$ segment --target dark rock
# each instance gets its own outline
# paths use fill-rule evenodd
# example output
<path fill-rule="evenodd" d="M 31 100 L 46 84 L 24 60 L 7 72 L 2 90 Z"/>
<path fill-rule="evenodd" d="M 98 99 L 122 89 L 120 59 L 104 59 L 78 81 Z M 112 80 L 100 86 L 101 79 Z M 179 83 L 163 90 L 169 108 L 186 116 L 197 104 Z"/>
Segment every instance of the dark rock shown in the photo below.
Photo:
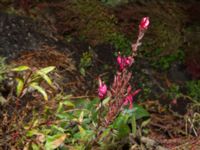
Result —
<path fill-rule="evenodd" d="M 59 47 L 59 49 L 68 49 L 67 45 L 65 43 L 64 45 L 62 41 L 57 41 L 55 37 L 53 36 L 54 32 L 51 28 L 51 27 L 43 23 L 24 16 L 20 16 L 12 14 L 8 14 L 0 12 L 0 54 L 1 56 L 10 57 L 15 57 L 16 55 L 19 51 L 28 50 L 34 50 L 39 49 L 42 45 L 46 45 Z"/>

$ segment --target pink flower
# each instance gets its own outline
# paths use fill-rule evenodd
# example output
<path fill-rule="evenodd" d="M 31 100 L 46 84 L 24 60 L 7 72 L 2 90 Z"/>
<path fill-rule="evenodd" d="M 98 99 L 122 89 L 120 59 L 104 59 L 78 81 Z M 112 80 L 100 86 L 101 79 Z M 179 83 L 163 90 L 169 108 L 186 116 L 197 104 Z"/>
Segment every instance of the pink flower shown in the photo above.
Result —
<path fill-rule="evenodd" d="M 117 62 L 119 65 L 121 69 L 123 66 L 122 62 L 123 64 L 123 59 L 120 54 L 119 52 L 117 58 Z"/>
<path fill-rule="evenodd" d="M 125 57 L 123 57 L 119 54 L 121 53 L 118 53 L 117 62 L 119 65 L 121 71 L 127 67 L 130 67 L 134 61 L 134 60 L 131 56 Z"/>
<path fill-rule="evenodd" d="M 131 66 L 134 61 L 134 59 L 130 56 L 129 56 L 125 58 L 125 62 L 127 66 Z"/>
<path fill-rule="evenodd" d="M 106 83 L 105 85 L 103 81 L 102 83 L 102 81 L 99 77 L 99 82 L 98 95 L 101 100 L 104 99 L 107 93 L 107 88 Z"/>
<path fill-rule="evenodd" d="M 118 55 L 117 59 L 117 63 L 118 63 L 121 71 L 125 68 L 125 64 L 124 59 L 121 55 Z"/>
<path fill-rule="evenodd" d="M 141 30 L 146 30 L 148 28 L 150 21 L 149 22 L 149 17 L 145 17 L 143 18 L 142 19 L 140 23 L 139 28 Z"/>
<path fill-rule="evenodd" d="M 129 109 L 132 109 L 133 105 L 133 97 L 134 97 L 142 90 L 140 89 L 137 90 L 133 92 L 134 93 L 128 94 L 128 96 L 124 99 L 124 103 L 122 104 L 127 105 L 128 105 L 129 102 Z"/>

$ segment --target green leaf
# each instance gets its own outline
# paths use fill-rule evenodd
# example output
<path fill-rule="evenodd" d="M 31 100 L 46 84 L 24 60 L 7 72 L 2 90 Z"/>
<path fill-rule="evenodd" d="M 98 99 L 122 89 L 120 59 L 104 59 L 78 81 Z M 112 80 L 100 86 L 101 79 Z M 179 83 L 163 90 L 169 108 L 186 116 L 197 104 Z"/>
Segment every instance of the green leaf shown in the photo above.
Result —
<path fill-rule="evenodd" d="M 42 74 L 47 74 L 55 69 L 55 66 L 48 66 L 50 67 L 46 67 L 41 69 L 37 71 L 38 73 L 38 71 L 44 73 Z"/>
<path fill-rule="evenodd" d="M 21 72 L 22 71 L 29 70 L 31 68 L 27 66 L 18 66 L 20 67 L 13 68 L 11 71 Z"/>
<path fill-rule="evenodd" d="M 29 85 L 34 89 L 35 89 L 40 93 L 41 93 L 46 101 L 48 100 L 48 98 L 47 94 L 44 89 L 40 86 L 37 84 L 39 83 L 33 82 Z"/>
<path fill-rule="evenodd" d="M 100 141 L 102 141 L 108 136 L 109 136 L 111 130 L 112 129 L 108 128 L 102 131 L 104 132 L 101 134 Z"/>
<path fill-rule="evenodd" d="M 150 123 L 151 119 L 146 119 L 148 120 L 144 120 L 141 125 L 142 128 L 145 127 Z"/>
<path fill-rule="evenodd" d="M 82 127 L 79 125 L 78 124 L 79 132 L 74 134 L 73 137 L 74 140 L 82 141 L 86 141 L 84 142 L 88 141 L 87 142 L 91 140 L 92 137 L 93 139 L 94 135 L 94 131 L 90 130 L 86 130 L 82 128 L 84 127 Z"/>
<path fill-rule="evenodd" d="M 75 107 L 75 106 L 72 102 L 68 101 L 64 101 L 63 104 L 69 107 Z"/>
<path fill-rule="evenodd" d="M 78 126 L 79 130 L 81 134 L 85 134 L 85 130 L 79 125 Z"/>
<path fill-rule="evenodd" d="M 132 132 L 134 136 L 135 138 L 136 136 L 136 132 L 137 128 L 136 127 L 136 119 L 134 114 L 131 119 Z"/>
<path fill-rule="evenodd" d="M 63 103 L 61 101 L 59 104 L 56 112 L 59 113 L 60 113 L 63 108 Z"/>
<path fill-rule="evenodd" d="M 123 138 L 123 137 L 128 135 L 130 132 L 130 130 L 128 126 L 128 120 L 130 116 L 127 114 L 123 114 L 121 113 L 115 120 L 113 124 L 113 126 L 118 132 L 118 136 L 119 138 Z"/>
<path fill-rule="evenodd" d="M 40 76 L 51 86 L 52 86 L 52 82 L 50 78 L 46 75 L 47 74 L 39 70 L 35 73 Z"/>
<path fill-rule="evenodd" d="M 80 115 L 78 120 L 80 124 L 81 123 L 83 122 L 84 112 L 83 110 Z"/>
<path fill-rule="evenodd" d="M 16 78 L 17 83 L 16 92 L 17 97 L 19 97 L 22 92 L 22 91 L 24 87 L 24 81 L 22 79 L 18 78 Z"/>
<path fill-rule="evenodd" d="M 52 131 L 49 127 L 49 129 L 45 128 L 44 129 L 43 127 L 42 131 L 44 135 L 47 135 L 53 132 Z"/>
<path fill-rule="evenodd" d="M 39 120 L 38 119 L 34 120 L 34 121 L 32 125 L 32 127 L 34 127 L 38 126 L 39 122 Z"/>
<path fill-rule="evenodd" d="M 66 132 L 65 131 L 64 129 L 55 125 L 50 126 L 53 127 L 51 128 L 61 132 L 62 133 Z"/>
<path fill-rule="evenodd" d="M 86 150 L 85 146 L 86 147 L 84 144 L 80 144 L 78 145 L 74 145 L 72 149 L 73 150 Z"/>
<path fill-rule="evenodd" d="M 81 75 L 85 76 L 86 72 L 85 74 L 85 69 L 84 68 L 80 68 L 80 71 Z"/>
<path fill-rule="evenodd" d="M 56 96 L 56 100 L 57 100 L 61 101 L 59 100 L 65 101 L 63 100 L 68 100 L 73 96 L 71 94 L 67 95 L 57 94 Z"/>
<path fill-rule="evenodd" d="M 58 135 L 51 136 L 47 136 L 46 140 L 45 149 L 48 150 L 52 150 L 57 148 L 63 143 L 66 138 L 66 134 L 56 134 Z"/>
<path fill-rule="evenodd" d="M 117 129 L 118 127 L 119 129 L 122 124 L 126 124 L 127 123 L 128 115 L 126 114 L 120 114 L 115 120 L 113 124 L 113 127 Z"/>
<path fill-rule="evenodd" d="M 135 104 L 134 106 L 135 112 L 136 121 L 137 120 L 145 117 L 149 117 L 150 115 L 147 110 L 146 110 L 141 106 Z"/>
<path fill-rule="evenodd" d="M 110 98 L 111 97 L 108 97 L 104 99 L 102 103 L 104 106 L 109 102 Z"/>
<path fill-rule="evenodd" d="M 61 113 L 63 114 L 60 113 L 55 115 L 57 116 L 55 117 L 59 117 L 58 118 L 63 120 L 67 120 L 69 118 L 68 114 L 69 116 L 69 113 Z"/>
<path fill-rule="evenodd" d="M 86 110 L 91 101 L 90 101 L 86 99 L 75 99 L 77 100 L 73 100 L 73 101 L 77 108 L 86 108 Z"/>
<path fill-rule="evenodd" d="M 85 107 L 87 109 L 91 111 L 95 111 L 98 104 L 100 102 L 98 98 L 94 99 L 87 102 L 89 103 L 84 103 L 86 104 Z M 84 99 L 83 101 L 85 101 Z"/>
<path fill-rule="evenodd" d="M 134 114 L 136 118 L 136 120 L 146 117 L 149 117 L 151 115 L 147 112 L 148 111 L 143 108 L 143 107 L 136 104 L 135 103 L 132 109 L 124 109 L 122 113 L 125 114 L 129 114 L 127 115 L 132 116 Z"/>
<path fill-rule="evenodd" d="M 34 143 L 31 144 L 32 150 L 40 150 L 39 146 Z"/>
<path fill-rule="evenodd" d="M 27 131 L 26 136 L 31 137 L 34 135 L 37 135 L 39 133 L 38 130 L 34 129 Z"/>

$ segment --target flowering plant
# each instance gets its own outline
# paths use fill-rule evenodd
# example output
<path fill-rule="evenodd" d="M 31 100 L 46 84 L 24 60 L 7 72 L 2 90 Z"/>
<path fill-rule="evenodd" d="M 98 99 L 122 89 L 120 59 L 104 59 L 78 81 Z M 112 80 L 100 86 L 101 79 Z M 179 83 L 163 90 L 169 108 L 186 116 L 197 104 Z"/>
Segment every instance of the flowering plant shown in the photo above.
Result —
<path fill-rule="evenodd" d="M 149 116 L 148 112 L 140 106 L 134 105 L 133 104 L 135 97 L 142 89 L 138 89 L 134 90 L 130 83 L 132 73 L 128 70 L 134 63 L 134 59 L 137 54 L 137 48 L 141 45 L 140 41 L 148 27 L 149 23 L 149 17 L 144 17 L 139 26 L 139 34 L 136 42 L 132 44 L 132 54 L 128 56 L 122 56 L 119 52 L 116 61 L 119 66 L 113 81 L 110 87 L 106 85 L 104 81 L 99 77 L 98 97 L 93 100 L 73 98 L 71 95 L 64 95 L 61 93 L 52 98 L 48 101 L 45 101 L 45 109 L 40 113 L 42 116 L 34 118 L 24 127 L 23 132 L 18 131 L 11 134 L 12 139 L 22 139 L 18 146 L 21 149 L 45 149 L 49 150 L 54 149 L 100 149 L 111 149 L 109 145 L 113 145 L 112 149 L 116 149 L 115 146 L 123 146 L 123 144 L 116 144 L 115 142 L 123 139 L 132 133 L 131 135 L 136 135 L 136 120 Z M 35 73 L 37 78 L 42 78 L 49 84 L 51 85 L 51 81 L 46 74 L 54 69 L 54 67 L 43 68 L 42 70 L 32 71 L 26 66 L 22 66 L 14 69 L 15 72 L 28 71 L 30 70 L 30 75 L 24 80 L 30 82 L 22 82 L 23 80 L 18 80 L 17 89 L 18 98 L 22 97 L 25 90 L 32 86 L 45 96 L 44 91 L 32 84 L 34 80 L 31 78 Z M 140 129 L 143 128 L 148 121 L 145 120 L 145 122 Z M 129 105 L 129 109 L 124 108 L 125 105 Z M 132 142 L 131 141 L 124 141 L 126 142 Z"/>
<path fill-rule="evenodd" d="M 138 36 L 136 41 L 137 42 L 132 44 L 132 53 L 131 55 L 126 57 L 120 55 L 122 54 L 118 53 L 117 60 L 119 67 L 114 78 L 113 84 L 111 86 L 109 90 L 103 81 L 100 78 L 98 93 L 99 97 L 101 100 L 106 97 L 106 93 L 110 99 L 107 106 L 108 110 L 105 116 L 105 120 L 102 120 L 103 125 L 107 127 L 109 125 L 110 125 L 119 114 L 122 110 L 124 105 L 128 105 L 129 103 L 129 108 L 132 109 L 133 105 L 133 101 L 135 97 L 141 90 L 142 89 L 138 89 L 134 91 L 132 91 L 132 87 L 130 83 L 130 80 L 132 76 L 132 72 L 129 72 L 128 68 L 130 68 L 134 62 L 134 59 L 137 54 L 137 50 L 138 48 L 141 44 L 140 42 L 143 37 L 145 32 L 148 28 L 149 24 L 149 17 L 144 17 L 141 21 L 139 25 L 139 31 Z"/>

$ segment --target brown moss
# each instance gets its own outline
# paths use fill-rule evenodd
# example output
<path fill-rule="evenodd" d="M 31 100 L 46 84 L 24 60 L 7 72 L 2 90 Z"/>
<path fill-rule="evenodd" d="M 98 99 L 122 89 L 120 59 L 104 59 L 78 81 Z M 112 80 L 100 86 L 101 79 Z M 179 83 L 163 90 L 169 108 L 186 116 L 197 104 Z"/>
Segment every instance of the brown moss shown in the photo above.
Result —
<path fill-rule="evenodd" d="M 37 67 L 39 68 L 51 66 L 55 66 L 58 68 L 66 69 L 67 70 L 72 72 L 72 71 L 76 70 L 75 63 L 71 57 L 70 54 L 68 54 L 60 52 L 54 48 L 53 47 L 45 46 L 44 47 L 38 50 L 31 51 L 27 51 L 21 52 L 17 58 L 10 63 L 12 63 L 16 65 L 26 65 L 32 67 Z"/>

